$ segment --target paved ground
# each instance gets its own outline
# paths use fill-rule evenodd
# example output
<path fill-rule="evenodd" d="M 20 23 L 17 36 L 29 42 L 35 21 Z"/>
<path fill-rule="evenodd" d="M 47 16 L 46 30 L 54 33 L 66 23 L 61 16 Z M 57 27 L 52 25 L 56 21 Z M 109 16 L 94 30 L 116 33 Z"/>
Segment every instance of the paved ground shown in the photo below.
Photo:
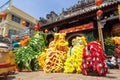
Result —
<path fill-rule="evenodd" d="M 85 76 L 81 74 L 72 74 L 58 73 L 44 73 L 43 71 L 33 72 L 20 72 L 16 74 L 8 76 L 7 80 L 120 80 L 120 70 L 116 69 L 112 69 L 108 71 L 110 72 L 106 75 L 106 77 L 92 76 Z"/>

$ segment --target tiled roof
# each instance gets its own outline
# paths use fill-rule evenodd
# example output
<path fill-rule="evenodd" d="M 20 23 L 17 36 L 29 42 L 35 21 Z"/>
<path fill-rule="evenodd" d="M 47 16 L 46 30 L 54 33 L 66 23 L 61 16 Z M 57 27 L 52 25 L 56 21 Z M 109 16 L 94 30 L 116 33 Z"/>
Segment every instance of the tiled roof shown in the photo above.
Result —
<path fill-rule="evenodd" d="M 113 0 L 115 1 L 107 2 L 109 1 L 104 2 L 101 6 L 97 7 L 96 5 L 89 6 L 84 8 L 85 9 L 81 9 L 77 11 L 71 13 L 71 14 L 66 15 L 65 14 L 63 18 L 54 22 L 52 22 L 42 25 L 42 27 L 52 24 L 63 21 L 64 20 L 69 19 L 76 16 L 85 14 L 96 10 L 101 9 L 105 7 L 107 7 L 115 4 L 120 3 L 120 0 Z"/>

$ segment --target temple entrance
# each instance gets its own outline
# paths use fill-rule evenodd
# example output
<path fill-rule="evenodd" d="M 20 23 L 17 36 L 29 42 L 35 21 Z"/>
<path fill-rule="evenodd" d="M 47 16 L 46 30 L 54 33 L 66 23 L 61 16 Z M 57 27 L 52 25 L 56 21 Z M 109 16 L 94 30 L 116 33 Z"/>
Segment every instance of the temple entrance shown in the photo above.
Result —
<path fill-rule="evenodd" d="M 72 46 L 72 41 L 75 37 L 80 36 L 78 37 L 85 36 L 84 34 L 80 33 L 74 33 L 76 34 L 72 34 L 65 38 L 68 40 L 69 44 L 69 46 Z"/>

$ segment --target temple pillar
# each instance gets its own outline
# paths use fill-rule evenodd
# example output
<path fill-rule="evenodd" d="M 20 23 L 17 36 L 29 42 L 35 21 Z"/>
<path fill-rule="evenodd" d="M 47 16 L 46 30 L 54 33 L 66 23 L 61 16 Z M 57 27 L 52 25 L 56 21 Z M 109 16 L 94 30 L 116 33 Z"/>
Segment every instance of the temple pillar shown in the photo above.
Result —
<path fill-rule="evenodd" d="M 104 44 L 103 33 L 102 29 L 104 26 L 106 22 L 105 20 L 105 22 L 101 22 L 99 18 L 98 16 L 97 19 L 98 30 L 99 42 L 100 40 L 104 51 L 105 49 Z"/>

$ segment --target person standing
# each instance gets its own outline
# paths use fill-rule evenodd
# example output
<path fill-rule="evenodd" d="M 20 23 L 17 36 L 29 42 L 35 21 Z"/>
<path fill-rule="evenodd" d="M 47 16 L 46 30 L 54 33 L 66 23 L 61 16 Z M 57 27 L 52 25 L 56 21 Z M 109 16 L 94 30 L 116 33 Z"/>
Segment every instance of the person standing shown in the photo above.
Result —
<path fill-rule="evenodd" d="M 112 55 L 111 59 L 109 59 L 111 60 L 106 62 L 106 63 L 109 69 L 110 68 L 111 69 L 115 67 L 117 64 L 115 56 Z"/>

